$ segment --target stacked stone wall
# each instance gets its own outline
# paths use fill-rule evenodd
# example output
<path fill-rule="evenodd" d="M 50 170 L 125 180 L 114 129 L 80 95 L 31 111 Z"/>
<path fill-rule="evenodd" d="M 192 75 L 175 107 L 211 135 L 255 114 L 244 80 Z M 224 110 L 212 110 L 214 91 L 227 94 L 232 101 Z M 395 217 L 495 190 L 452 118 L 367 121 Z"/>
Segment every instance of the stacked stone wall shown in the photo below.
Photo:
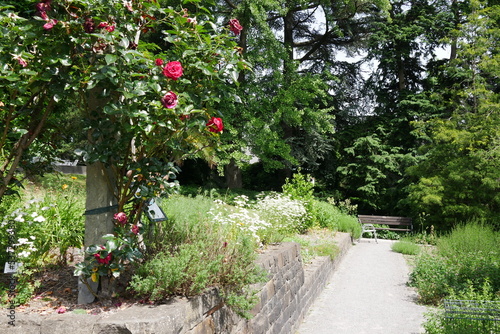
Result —
<path fill-rule="evenodd" d="M 339 255 L 333 260 L 328 257 L 318 257 L 304 267 L 300 254 L 300 246 L 295 243 L 286 243 L 270 248 L 256 260 L 269 274 L 269 280 L 265 283 L 257 286 L 259 302 L 250 313 L 254 316 L 249 320 L 241 318 L 222 303 L 216 289 L 190 299 L 178 298 L 165 305 L 153 306 L 133 306 L 115 313 L 96 316 L 66 313 L 68 314 L 43 316 L 19 314 L 16 320 L 16 326 L 7 328 L 9 333 L 92 334 L 136 333 L 161 334 L 213 334 L 291 334 L 297 330 L 308 309 L 324 288 L 334 270 L 352 244 L 350 234 L 338 233 L 334 241 L 340 249 Z M 7 321 L 0 325 L 0 333 L 4 332 Z"/>

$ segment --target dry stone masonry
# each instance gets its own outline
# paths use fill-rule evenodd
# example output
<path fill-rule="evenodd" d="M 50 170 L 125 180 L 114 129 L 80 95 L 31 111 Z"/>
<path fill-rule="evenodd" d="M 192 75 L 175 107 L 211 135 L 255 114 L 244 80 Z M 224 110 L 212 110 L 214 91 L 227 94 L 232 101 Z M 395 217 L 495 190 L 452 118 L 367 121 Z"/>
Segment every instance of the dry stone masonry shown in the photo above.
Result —
<path fill-rule="evenodd" d="M 8 333 L 53 334 L 145 334 L 210 334 L 214 333 L 235 334 L 290 334 L 297 330 L 308 309 L 327 283 L 334 270 L 352 243 L 350 235 L 345 233 L 337 233 L 334 241 L 340 249 L 340 254 L 333 260 L 327 257 L 316 258 L 311 264 L 303 266 L 300 254 L 300 246 L 295 243 L 287 243 L 271 247 L 258 257 L 258 263 L 269 272 L 269 281 L 259 287 L 260 302 L 252 310 L 253 319 L 247 320 L 238 316 L 225 306 L 220 307 L 220 299 L 215 289 L 200 296 L 189 299 L 182 298 L 176 299 L 165 305 L 153 306 L 136 305 L 112 314 L 92 315 L 67 313 L 44 316 L 19 314 L 16 320 L 16 327 L 7 327 L 7 322 L 0 323 L 1 334 L 7 329 Z"/>

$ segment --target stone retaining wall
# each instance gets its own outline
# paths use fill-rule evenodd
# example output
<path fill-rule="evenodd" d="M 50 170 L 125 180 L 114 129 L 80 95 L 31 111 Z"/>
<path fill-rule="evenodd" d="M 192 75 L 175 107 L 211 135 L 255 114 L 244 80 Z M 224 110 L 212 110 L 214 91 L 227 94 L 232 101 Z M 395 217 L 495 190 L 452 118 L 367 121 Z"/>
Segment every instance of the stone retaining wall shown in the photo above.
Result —
<path fill-rule="evenodd" d="M 351 236 L 345 233 L 338 233 L 334 241 L 340 249 L 340 254 L 333 260 L 327 257 L 318 258 L 304 268 L 301 261 L 299 245 L 294 243 L 285 243 L 270 249 L 259 257 L 258 263 L 269 272 L 270 281 L 260 286 L 260 301 L 252 311 L 253 318 L 249 320 L 242 319 L 225 306 L 221 305 L 217 291 L 213 290 L 201 296 L 189 299 L 181 298 L 174 300 L 168 304 L 150 307 L 137 305 L 115 313 L 96 316 L 67 313 L 47 316 L 18 314 L 15 327 L 8 326 L 6 318 L 0 325 L 0 332 L 4 333 L 7 328 L 7 333 L 54 334 L 92 334 L 138 333 L 145 334 L 173 333 L 180 334 L 210 334 L 214 333 L 235 334 L 275 334 L 280 333 L 287 334 L 294 333 L 298 328 L 310 306 L 323 289 L 334 270 L 351 245 Z"/>

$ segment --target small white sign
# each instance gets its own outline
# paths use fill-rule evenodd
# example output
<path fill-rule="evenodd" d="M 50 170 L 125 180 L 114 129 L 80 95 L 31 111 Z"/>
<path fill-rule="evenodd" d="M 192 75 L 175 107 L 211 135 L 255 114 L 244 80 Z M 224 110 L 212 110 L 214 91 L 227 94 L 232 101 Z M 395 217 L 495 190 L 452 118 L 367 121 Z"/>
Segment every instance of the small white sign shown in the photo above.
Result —
<path fill-rule="evenodd" d="M 150 199 L 146 204 L 145 208 L 145 212 L 149 219 L 153 222 L 158 222 L 167 220 L 167 218 L 164 212 L 163 211 L 158 205 L 154 199 Z"/>
<path fill-rule="evenodd" d="M 18 269 L 22 264 L 23 263 L 11 262 L 6 262 L 4 268 L 4 274 L 15 273 L 16 273 Z"/>

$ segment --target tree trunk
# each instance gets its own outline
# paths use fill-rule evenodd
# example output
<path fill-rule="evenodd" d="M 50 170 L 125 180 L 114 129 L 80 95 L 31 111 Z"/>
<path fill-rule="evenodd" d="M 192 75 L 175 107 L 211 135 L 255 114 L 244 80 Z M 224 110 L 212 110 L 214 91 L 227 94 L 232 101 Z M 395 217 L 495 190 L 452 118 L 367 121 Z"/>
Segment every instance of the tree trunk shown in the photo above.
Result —
<path fill-rule="evenodd" d="M 229 164 L 225 166 L 225 175 L 227 187 L 230 189 L 239 189 L 243 188 L 243 186 L 242 175 L 241 170 L 234 160 L 233 158 Z"/>

